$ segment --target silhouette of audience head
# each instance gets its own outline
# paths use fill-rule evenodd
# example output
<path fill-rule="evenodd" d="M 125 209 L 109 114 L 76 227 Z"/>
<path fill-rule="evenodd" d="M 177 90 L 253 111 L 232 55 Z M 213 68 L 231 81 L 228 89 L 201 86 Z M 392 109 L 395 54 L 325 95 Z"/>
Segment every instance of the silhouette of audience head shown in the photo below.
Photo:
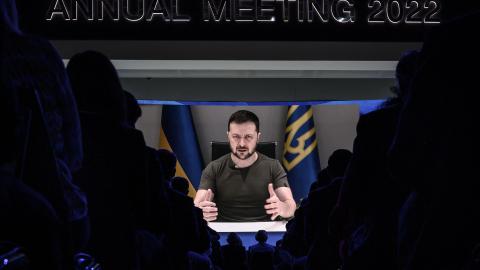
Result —
<path fill-rule="evenodd" d="M 268 239 L 268 235 L 266 231 L 264 230 L 260 230 L 256 232 L 255 239 L 260 243 L 265 243 Z"/>
<path fill-rule="evenodd" d="M 165 176 L 165 180 L 169 181 L 175 176 L 176 172 L 176 167 L 177 159 L 174 153 L 165 149 L 161 149 L 157 150 L 157 155 L 158 159 L 162 166 Z"/>
<path fill-rule="evenodd" d="M 183 194 L 187 195 L 189 191 L 189 184 L 188 180 L 183 177 L 182 177 L 176 176 L 178 177 L 173 177 L 171 180 L 171 185 L 173 189 Z"/>
<path fill-rule="evenodd" d="M 402 54 L 396 67 L 395 75 L 396 77 L 396 82 L 397 86 L 393 90 L 399 99 L 404 100 L 408 92 L 410 85 L 415 74 L 417 69 L 420 56 L 419 52 L 415 50 L 411 50 L 403 53 Z"/>
<path fill-rule="evenodd" d="M 111 120 L 123 123 L 125 122 L 126 107 L 124 94 L 116 69 L 108 58 L 100 52 L 92 51 L 88 51 L 74 55 L 67 64 L 67 70 L 80 113 L 85 112 L 98 114 Z"/>
<path fill-rule="evenodd" d="M 383 108 L 392 106 L 397 105 L 402 105 L 409 93 L 411 83 L 417 71 L 417 69 L 420 59 L 420 53 L 415 50 L 410 50 L 402 53 L 396 67 L 395 76 L 395 86 L 391 87 L 391 92 L 395 95 L 391 98 L 387 99 L 384 103 L 379 106 L 379 108 Z"/>
<path fill-rule="evenodd" d="M 241 238 L 235 233 L 234 232 L 230 232 L 227 237 L 227 242 L 228 244 L 238 246 L 242 246 L 243 244 Z"/>
<path fill-rule="evenodd" d="M 141 116 L 142 116 L 142 112 L 141 108 L 138 103 L 136 98 L 129 92 L 125 90 L 124 89 L 124 93 L 126 105 L 126 122 L 130 127 L 134 128 L 136 123 Z"/>
<path fill-rule="evenodd" d="M 352 156 L 352 152 L 346 149 L 336 149 L 331 155 L 328 160 L 328 173 L 331 179 L 338 177 L 343 177 L 343 176 Z"/>
<path fill-rule="evenodd" d="M 348 166 L 352 155 L 352 152 L 346 149 L 337 149 L 330 155 L 327 168 L 321 170 L 317 175 L 317 180 L 311 184 L 309 193 L 319 188 L 325 187 L 331 183 L 333 179 L 339 177 L 343 177 Z"/>
<path fill-rule="evenodd" d="M 402 53 L 396 67 L 395 76 L 395 86 L 391 87 L 390 89 L 394 96 L 389 98 L 378 107 L 379 109 L 393 106 L 398 105 L 402 105 L 408 95 L 410 89 L 410 85 L 417 71 L 417 69 L 420 59 L 420 53 L 415 50 L 410 50 Z"/>

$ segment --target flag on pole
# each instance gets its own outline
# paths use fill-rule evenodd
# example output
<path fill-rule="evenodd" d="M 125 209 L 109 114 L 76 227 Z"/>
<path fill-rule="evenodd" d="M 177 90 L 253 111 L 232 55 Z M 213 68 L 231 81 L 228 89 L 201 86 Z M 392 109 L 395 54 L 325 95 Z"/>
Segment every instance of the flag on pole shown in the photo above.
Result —
<path fill-rule="evenodd" d="M 304 106 L 294 105 L 289 107 L 287 117 L 283 158 L 282 162 L 287 171 L 288 178 L 295 200 L 298 201 L 308 195 L 310 186 L 316 179 L 321 168 L 317 148 L 317 143 L 313 113 L 311 106 Z"/>
<path fill-rule="evenodd" d="M 166 149 L 175 153 L 177 157 L 176 174 L 189 180 L 189 191 L 188 195 L 194 198 L 196 193 L 196 188 L 198 187 L 203 167 L 203 161 L 199 147 L 191 113 L 190 106 L 178 105 L 163 105 L 162 110 L 162 114 L 160 136 L 160 148 Z"/>

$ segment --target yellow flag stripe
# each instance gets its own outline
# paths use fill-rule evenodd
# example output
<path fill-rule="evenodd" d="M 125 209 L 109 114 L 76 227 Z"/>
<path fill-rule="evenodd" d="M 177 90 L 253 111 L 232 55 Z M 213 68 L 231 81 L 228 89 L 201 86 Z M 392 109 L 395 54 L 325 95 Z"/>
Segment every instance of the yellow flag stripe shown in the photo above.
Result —
<path fill-rule="evenodd" d="M 290 116 L 299 108 L 299 105 L 294 105 L 290 106 L 290 107 L 287 114 L 287 119 L 291 117 Z"/>
<path fill-rule="evenodd" d="M 196 194 L 196 190 L 193 186 L 191 182 L 186 173 L 181 165 L 177 159 L 176 168 L 176 176 L 178 176 L 183 177 L 187 179 L 189 183 L 189 191 L 188 196 L 194 198 Z M 174 152 L 171 147 L 165 134 L 162 127 L 161 129 L 160 127 L 160 136 L 159 147 L 165 149 L 170 150 L 168 151 Z"/>

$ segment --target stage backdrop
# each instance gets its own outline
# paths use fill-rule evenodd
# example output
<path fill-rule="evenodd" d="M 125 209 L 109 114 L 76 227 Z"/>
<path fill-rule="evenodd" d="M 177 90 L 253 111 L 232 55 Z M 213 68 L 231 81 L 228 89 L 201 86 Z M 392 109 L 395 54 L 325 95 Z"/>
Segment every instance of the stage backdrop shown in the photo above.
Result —
<path fill-rule="evenodd" d="M 259 116 L 261 124 L 262 141 L 278 141 L 276 152 L 278 160 L 282 160 L 283 149 L 283 145 L 285 133 L 287 106 L 191 106 L 193 120 L 204 164 L 209 164 L 211 154 L 210 141 L 227 141 L 226 130 L 228 119 L 232 113 L 238 110 L 243 109 L 251 110 Z M 345 104 L 343 105 L 318 105 L 312 106 L 318 144 L 318 151 L 320 160 L 326 161 L 331 153 L 335 150 L 341 148 L 352 149 L 353 141 L 356 135 L 355 130 L 359 115 L 359 106 L 356 104 Z M 143 132 L 148 145 L 157 148 L 160 134 L 162 105 L 142 105 L 143 114 L 137 125 Z M 322 162 L 322 167 L 327 166 L 326 162 Z"/>

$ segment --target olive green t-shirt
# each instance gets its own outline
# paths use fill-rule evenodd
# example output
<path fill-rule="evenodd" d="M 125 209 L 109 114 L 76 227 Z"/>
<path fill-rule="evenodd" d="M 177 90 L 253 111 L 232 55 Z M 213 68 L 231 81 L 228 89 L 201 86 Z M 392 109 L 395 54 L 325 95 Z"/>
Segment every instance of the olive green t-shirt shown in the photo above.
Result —
<path fill-rule="evenodd" d="M 218 211 L 217 221 L 230 222 L 269 221 L 271 215 L 266 214 L 264 207 L 269 196 L 268 187 L 268 183 L 273 183 L 274 189 L 281 187 L 289 187 L 286 173 L 278 160 L 272 159 L 264 155 L 257 152 L 258 158 L 251 166 L 244 168 L 236 168 L 230 154 L 225 155 L 207 165 L 202 174 L 199 189 L 211 189 L 214 193 L 214 201 L 217 205 Z"/>

